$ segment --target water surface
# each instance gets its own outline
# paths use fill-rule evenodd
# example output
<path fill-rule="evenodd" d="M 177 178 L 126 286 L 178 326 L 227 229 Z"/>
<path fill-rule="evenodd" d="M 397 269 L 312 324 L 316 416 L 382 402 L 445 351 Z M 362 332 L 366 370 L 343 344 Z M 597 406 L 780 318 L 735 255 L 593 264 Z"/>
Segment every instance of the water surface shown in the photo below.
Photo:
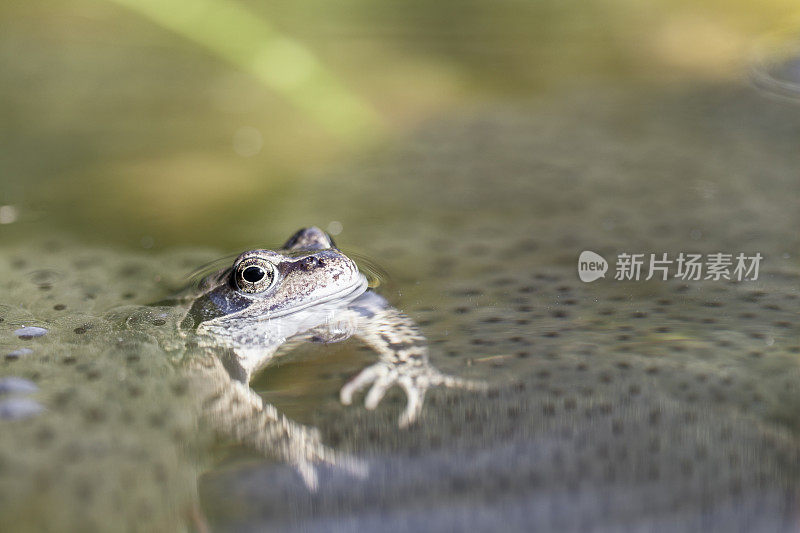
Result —
<path fill-rule="evenodd" d="M 2 437 L 2 500 L 18 522 L 34 527 L 64 523 L 103 527 L 148 513 L 155 525 L 183 521 L 197 491 L 209 521 L 219 530 L 310 530 L 495 528 L 501 523 L 520 531 L 535 523 L 559 531 L 615 530 L 624 527 L 671 531 L 791 530 L 796 520 L 798 452 L 798 280 L 797 109 L 740 86 L 718 85 L 659 92 L 622 91 L 576 95 L 541 104 L 508 105 L 437 119 L 398 144 L 318 177 L 320 185 L 293 199 L 289 225 L 340 223 L 339 245 L 377 259 L 391 276 L 380 290 L 418 322 L 430 341 L 432 362 L 443 371 L 490 382 L 489 394 L 432 390 L 420 423 L 406 431 L 396 428 L 403 397 L 398 390 L 374 412 L 337 403 L 337 390 L 373 357 L 355 342 L 303 348 L 284 364 L 266 370 L 254 387 L 293 419 L 319 427 L 326 443 L 369 460 L 370 476 L 363 481 L 323 468 L 319 493 L 309 494 L 294 471 L 235 447 L 210 445 L 194 428 L 181 377 L 156 339 L 169 329 L 169 316 L 133 330 L 120 327 L 108 310 L 155 301 L 180 285 L 188 272 L 222 254 L 214 250 L 118 253 L 63 240 L 7 248 L 4 259 L 3 352 L 2 373 L 32 380 L 41 390 L 33 396 L 47 411 L 25 421 L 6 422 Z M 758 281 L 614 281 L 611 275 L 588 285 L 577 278 L 576 257 L 587 248 L 610 259 L 620 252 L 760 252 L 764 257 Z M 21 338 L 13 333 L 21 327 L 46 327 L 47 335 Z"/>

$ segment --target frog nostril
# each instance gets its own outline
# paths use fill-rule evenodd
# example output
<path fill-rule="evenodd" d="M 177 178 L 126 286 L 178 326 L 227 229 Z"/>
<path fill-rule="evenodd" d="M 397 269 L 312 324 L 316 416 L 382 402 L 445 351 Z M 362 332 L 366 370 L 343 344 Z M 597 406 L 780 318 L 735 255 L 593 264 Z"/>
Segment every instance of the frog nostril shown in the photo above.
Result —
<path fill-rule="evenodd" d="M 312 268 L 318 266 L 322 264 L 320 260 L 318 258 L 311 256 L 305 258 L 303 262 L 306 267 L 308 268 Z"/>

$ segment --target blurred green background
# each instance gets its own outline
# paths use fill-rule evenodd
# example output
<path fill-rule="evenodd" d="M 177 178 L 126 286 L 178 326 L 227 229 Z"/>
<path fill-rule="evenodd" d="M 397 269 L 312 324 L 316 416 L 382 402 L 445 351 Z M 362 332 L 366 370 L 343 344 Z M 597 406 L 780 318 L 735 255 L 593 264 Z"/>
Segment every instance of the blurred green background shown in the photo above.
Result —
<path fill-rule="evenodd" d="M 86 241 L 128 247 L 162 248 L 178 244 L 232 248 L 262 240 L 266 229 L 249 224 L 252 216 L 279 223 L 327 169 L 387 144 L 434 117 L 497 102 L 546 99 L 574 90 L 615 85 L 654 86 L 742 78 L 762 37 L 800 21 L 797 0 L 717 1 L 651 0 L 339 1 L 113 0 L 43 1 L 5 0 L 0 5 L 0 206 L 0 231 L 7 242 L 51 233 L 70 234 Z"/>

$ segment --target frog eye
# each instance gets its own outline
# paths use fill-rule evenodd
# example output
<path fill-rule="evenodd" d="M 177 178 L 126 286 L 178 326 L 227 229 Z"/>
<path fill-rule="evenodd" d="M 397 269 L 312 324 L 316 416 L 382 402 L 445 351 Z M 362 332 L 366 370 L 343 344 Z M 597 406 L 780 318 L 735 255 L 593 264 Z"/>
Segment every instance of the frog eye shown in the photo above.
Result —
<path fill-rule="evenodd" d="M 257 293 L 262 292 L 271 287 L 275 279 L 275 266 L 268 261 L 256 257 L 243 260 L 236 269 L 235 276 L 235 281 L 239 290 L 246 293 Z"/>

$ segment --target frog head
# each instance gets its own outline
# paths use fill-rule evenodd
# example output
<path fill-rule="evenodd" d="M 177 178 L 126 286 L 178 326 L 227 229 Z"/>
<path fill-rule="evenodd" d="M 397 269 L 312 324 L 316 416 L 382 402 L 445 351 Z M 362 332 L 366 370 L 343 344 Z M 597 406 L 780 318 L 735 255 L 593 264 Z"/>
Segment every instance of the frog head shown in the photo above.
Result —
<path fill-rule="evenodd" d="M 279 250 L 256 249 L 244 252 L 236 258 L 232 265 L 206 277 L 200 284 L 201 294 L 196 297 L 182 324 L 182 328 L 189 329 L 205 326 L 215 326 L 214 330 L 236 328 L 293 314 L 304 309 L 325 303 L 334 303 L 338 300 L 347 301 L 366 291 L 367 282 L 355 263 L 338 249 L 329 235 L 314 226 L 297 231 Z"/>

